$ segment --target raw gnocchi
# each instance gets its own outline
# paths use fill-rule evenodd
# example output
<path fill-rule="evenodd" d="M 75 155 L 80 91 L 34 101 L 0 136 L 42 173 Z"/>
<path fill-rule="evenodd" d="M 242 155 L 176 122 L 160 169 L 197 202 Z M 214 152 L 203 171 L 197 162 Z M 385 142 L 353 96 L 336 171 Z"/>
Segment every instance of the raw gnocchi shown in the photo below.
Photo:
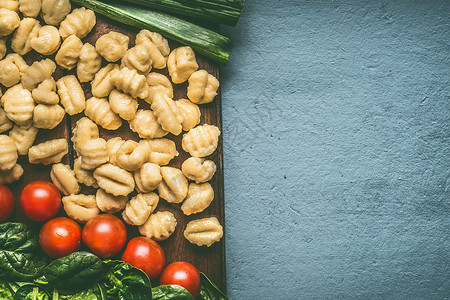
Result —
<path fill-rule="evenodd" d="M 176 148 L 175 143 L 171 140 L 162 138 L 160 139 L 152 139 L 146 140 L 149 146 L 150 150 L 148 158 L 148 162 L 157 164 L 161 166 L 166 165 L 175 157 L 179 154 Z"/>
<path fill-rule="evenodd" d="M 51 170 L 50 175 L 52 181 L 59 190 L 65 195 L 74 195 L 80 192 L 80 187 L 77 179 L 73 170 L 71 170 L 69 166 L 61 163 L 53 165 Z"/>
<path fill-rule="evenodd" d="M 217 94 L 217 91 L 219 87 L 219 81 L 215 77 L 204 70 L 200 70 L 193 73 L 188 79 L 189 83 L 187 91 L 187 96 L 193 103 L 200 104 L 208 103 L 212 102 Z"/>
<path fill-rule="evenodd" d="M 223 236 L 223 228 L 220 224 L 216 217 L 210 217 L 212 218 L 207 218 L 190 221 L 187 225 L 184 234 L 185 238 L 191 243 L 196 245 L 201 246 L 205 245 L 209 247 L 214 243 L 219 241 Z"/>
<path fill-rule="evenodd" d="M 162 129 L 171 133 L 175 135 L 179 135 L 182 131 L 182 124 L 184 120 L 183 116 L 174 101 L 164 94 L 159 93 L 154 96 L 151 106 L 158 121 L 161 125 Z"/>
<path fill-rule="evenodd" d="M 17 148 L 14 142 L 14 140 L 7 135 L 0 135 L 0 170 L 1 170 L 5 171 L 10 170 L 16 165 L 18 157 Z"/>
<path fill-rule="evenodd" d="M 6 54 L 7 50 L 6 45 L 7 38 L 5 37 L 1 38 L 0 39 L 0 59 L 3 59 Z"/>
<path fill-rule="evenodd" d="M 9 184 L 16 181 L 20 179 L 24 172 L 22 167 L 18 164 L 16 164 L 12 169 L 5 171 L 0 170 L 0 184 Z"/>
<path fill-rule="evenodd" d="M 37 164 L 41 163 L 47 165 L 53 163 L 57 163 L 61 162 L 62 158 L 68 153 L 68 144 L 66 139 L 54 139 L 39 144 L 31 147 L 28 152 L 28 159 L 31 164 Z"/>
<path fill-rule="evenodd" d="M 220 131 L 217 127 L 213 125 L 209 125 L 205 124 L 205 125 L 195 127 L 183 136 L 182 143 L 182 148 L 192 156 L 199 157 L 204 157 L 212 154 L 217 148 Z"/>
<path fill-rule="evenodd" d="M 33 111 L 35 107 L 35 103 L 32 97 L 31 92 L 23 88 L 21 84 L 18 84 L 13 87 L 8 89 L 2 97 L 1 101 L 7 116 L 10 120 L 17 124 L 22 126 L 29 125 L 32 119 L 33 115 Z"/>
<path fill-rule="evenodd" d="M 38 132 L 38 128 L 37 128 L 31 124 L 26 126 L 21 126 L 15 125 L 11 131 L 10 131 L 9 135 L 13 140 L 17 148 L 19 155 L 27 155 L 29 150 L 32 146 L 35 140 L 36 136 Z"/>
<path fill-rule="evenodd" d="M 59 98 L 58 94 L 56 92 L 56 83 L 52 76 L 50 78 L 45 80 L 41 83 L 36 88 L 32 90 L 32 96 L 35 102 L 39 104 L 43 104 L 52 105 L 58 104 L 60 99 Z"/>
<path fill-rule="evenodd" d="M 15 53 L 13 54 L 8 54 L 4 60 L 0 61 L 0 83 L 6 87 L 10 87 L 15 85 L 20 82 L 21 77 L 28 67 L 28 66 L 21 56 Z"/>
<path fill-rule="evenodd" d="M 197 183 L 206 182 L 210 180 L 214 175 L 216 171 L 216 166 L 214 162 L 210 160 L 206 160 L 202 158 L 191 157 L 184 161 L 181 168 L 184 175 L 189 179 Z"/>
<path fill-rule="evenodd" d="M 87 170 L 93 170 L 99 166 L 107 162 L 108 160 L 108 155 L 106 145 L 106 141 L 100 137 L 95 139 L 91 139 L 78 146 L 79 148 L 81 159 L 81 165 L 82 169 Z"/>
<path fill-rule="evenodd" d="M 31 91 L 37 87 L 41 83 L 45 80 L 50 78 L 56 69 L 56 65 L 53 61 L 49 59 L 44 59 L 46 60 L 36 61 L 30 66 L 26 70 L 22 76 L 22 86 L 27 89 Z"/>
<path fill-rule="evenodd" d="M 41 54 L 46 55 L 50 55 L 56 52 L 61 44 L 61 40 L 58 29 L 56 27 L 49 25 L 41 27 L 39 31 L 37 36 L 33 37 L 31 40 L 31 45 L 32 49 Z"/>
<path fill-rule="evenodd" d="M 130 95 L 135 98 L 139 98 L 144 99 L 148 96 L 148 85 L 145 76 L 140 74 L 135 70 L 131 70 L 125 67 L 119 70 L 115 70 L 111 71 L 110 82 L 118 89 Z"/>
<path fill-rule="evenodd" d="M 149 238 L 153 239 L 157 241 L 161 241 L 165 240 L 170 237 L 176 229 L 177 221 L 173 213 L 166 211 L 161 211 L 150 215 L 148 219 L 143 225 L 139 226 L 139 232 L 143 235 Z"/>
<path fill-rule="evenodd" d="M 55 60 L 58 65 L 65 69 L 71 70 L 77 65 L 83 45 L 82 41 L 75 35 L 71 35 L 65 39 L 55 57 Z"/>
<path fill-rule="evenodd" d="M 111 214 L 114 214 L 124 209 L 127 204 L 128 201 L 128 197 L 124 196 L 115 196 L 106 192 L 102 189 L 98 189 L 96 193 L 96 200 L 98 208 L 103 212 Z"/>
<path fill-rule="evenodd" d="M 19 0 L 19 11 L 22 12 L 25 17 L 31 17 L 35 18 L 39 13 L 41 9 L 41 0 Z"/>
<path fill-rule="evenodd" d="M 144 142 L 137 143 L 137 142 L 131 140 L 127 140 L 118 149 L 116 153 L 116 162 L 119 167 L 128 171 L 134 171 L 140 168 L 148 159 L 149 147 L 148 143 Z"/>
<path fill-rule="evenodd" d="M 162 180 L 158 187 L 159 196 L 167 201 L 171 203 L 179 203 L 183 201 L 186 196 L 188 192 L 188 182 L 186 178 L 180 170 L 176 168 L 170 167 L 161 167 L 161 172 Z"/>
<path fill-rule="evenodd" d="M 194 52 L 191 47 L 187 46 L 183 46 L 185 47 L 180 47 L 173 50 L 168 57 L 167 66 L 170 75 L 173 82 L 178 84 L 184 82 L 198 69 L 198 65 L 195 56 Z"/>
<path fill-rule="evenodd" d="M 188 191 L 186 198 L 181 207 L 181 209 L 185 215 L 189 215 L 201 212 L 205 210 L 205 209 L 209 207 L 214 198 L 214 191 L 212 187 L 209 183 L 195 184 L 197 183 L 190 183 Z"/>
<path fill-rule="evenodd" d="M 85 109 L 86 103 L 84 92 L 77 78 L 73 75 L 68 75 L 63 77 L 56 82 L 58 89 L 58 93 L 60 97 L 61 104 L 62 104 L 65 110 L 69 115 L 73 115 L 77 114 L 81 112 Z"/>
<path fill-rule="evenodd" d="M 16 11 L 17 12 L 19 7 L 19 3 L 18 0 L 2 0 L 0 3 L 0 8 L 4 8 L 12 11 Z"/>
<path fill-rule="evenodd" d="M 182 99 L 175 101 L 175 102 L 180 112 L 183 117 L 182 127 L 183 131 L 188 131 L 198 125 L 200 121 L 201 113 L 199 108 L 197 105 L 186 99 Z"/>
<path fill-rule="evenodd" d="M 72 140 L 74 148 L 79 155 L 81 146 L 88 141 L 94 139 L 99 138 L 99 130 L 97 125 L 90 119 L 85 116 L 77 121 L 75 128 L 73 130 Z"/>
<path fill-rule="evenodd" d="M 144 139 L 147 138 L 160 138 L 168 134 L 168 132 L 162 129 L 161 125 L 159 124 L 155 115 L 153 111 L 149 110 L 144 110 L 140 109 L 136 114 L 134 118 L 129 122 L 130 128 L 134 132 L 138 133 L 139 137 Z"/>
<path fill-rule="evenodd" d="M 152 65 L 152 60 L 148 52 L 146 47 L 142 45 L 137 45 L 127 50 L 122 59 L 121 67 L 126 67 L 129 69 L 135 69 L 139 73 L 144 75 L 150 72 Z"/>
<path fill-rule="evenodd" d="M 107 146 L 108 158 L 109 163 L 114 165 L 117 166 L 116 158 L 116 154 L 121 145 L 125 143 L 125 142 L 122 138 L 118 137 L 114 137 L 116 138 L 109 139 L 107 142 Z"/>
<path fill-rule="evenodd" d="M 96 24 L 96 18 L 95 13 L 91 10 L 82 7 L 73 10 L 70 14 L 69 13 L 61 23 L 59 28 L 59 32 L 62 38 L 65 39 L 72 35 L 76 35 L 80 39 L 88 35 Z"/>
<path fill-rule="evenodd" d="M 77 66 L 77 75 L 80 82 L 87 82 L 93 80 L 95 75 L 101 67 L 101 57 L 98 53 L 94 46 L 86 42 L 81 49 L 79 60 Z"/>
<path fill-rule="evenodd" d="M 93 176 L 93 172 L 91 171 L 86 170 L 82 169 L 81 164 L 81 157 L 78 157 L 74 162 L 74 169 L 75 175 L 79 182 L 87 186 L 92 186 L 90 187 L 98 188 L 98 186 L 96 180 Z"/>
<path fill-rule="evenodd" d="M 108 33 L 99 37 L 97 41 L 95 46 L 99 54 L 103 57 L 109 62 L 115 62 L 121 59 L 125 54 L 128 49 L 129 39 L 126 35 L 116 32 L 112 31 Z"/>
<path fill-rule="evenodd" d="M 112 71 L 120 69 L 118 68 L 120 67 L 116 64 L 108 64 L 108 65 L 100 69 L 95 75 L 94 79 L 91 83 L 91 88 L 93 96 L 100 98 L 107 97 L 111 92 L 114 88 L 114 86 L 111 82 L 110 80 L 111 74 Z"/>
<path fill-rule="evenodd" d="M 0 133 L 2 133 L 12 128 L 13 126 L 13 122 L 10 120 L 8 118 L 4 109 L 0 107 Z"/>
<path fill-rule="evenodd" d="M 32 50 L 31 41 L 34 37 L 37 37 L 39 33 L 40 27 L 39 21 L 35 19 L 31 18 L 25 18 L 21 20 L 19 25 L 15 32 L 11 41 L 11 47 L 14 51 L 20 55 L 24 55 Z"/>
<path fill-rule="evenodd" d="M 0 8 L 0 37 L 6 36 L 12 33 L 18 27 L 20 23 L 20 19 L 18 15 L 15 11 L 4 8 Z"/>
<path fill-rule="evenodd" d="M 152 72 L 147 75 L 147 83 L 149 87 L 148 92 L 148 97 L 144 100 L 150 104 L 152 103 L 154 96 L 158 93 L 162 93 L 172 99 L 173 97 L 173 88 L 172 84 L 168 78 L 162 74 L 158 73 Z"/>
<path fill-rule="evenodd" d="M 109 96 L 109 103 L 112 111 L 123 119 L 128 121 L 133 119 L 135 117 L 138 106 L 138 101 L 130 95 L 123 93 L 118 90 L 113 90 Z"/>
<path fill-rule="evenodd" d="M 139 226 L 145 223 L 149 217 L 151 213 L 155 210 L 158 203 L 159 199 L 158 195 L 154 193 L 147 193 L 145 194 L 138 194 L 134 197 L 126 204 L 126 208 L 122 214 L 124 221 L 129 224 Z"/>
<path fill-rule="evenodd" d="M 61 106 L 56 104 L 52 105 L 39 104 L 34 108 L 33 115 L 33 123 L 36 128 L 48 129 L 52 129 L 59 125 L 63 119 L 65 115 L 65 111 Z"/>
<path fill-rule="evenodd" d="M 59 25 L 71 11 L 71 7 L 70 0 L 42 0 L 41 15 L 45 22 L 50 25 Z"/>
<path fill-rule="evenodd" d="M 69 217 L 81 223 L 85 223 L 100 213 L 100 211 L 97 206 L 96 199 L 94 195 L 86 195 L 81 194 L 77 195 L 71 195 L 63 197 L 62 200 L 65 211 Z"/>
<path fill-rule="evenodd" d="M 116 196 L 123 195 L 121 196 L 126 196 L 132 192 L 135 187 L 135 183 L 132 174 L 118 167 L 111 164 L 104 164 L 96 169 L 93 174 L 100 188 L 101 188 L 107 192 Z"/>
<path fill-rule="evenodd" d="M 162 179 L 160 167 L 159 165 L 152 163 L 145 163 L 139 169 L 134 172 L 134 177 L 137 191 L 141 193 L 147 193 L 152 191 L 156 189 L 160 183 Z"/>
<path fill-rule="evenodd" d="M 95 122 L 95 123 L 104 128 L 108 130 L 116 130 L 122 125 L 122 121 L 120 117 L 112 111 L 111 107 L 109 103 L 105 98 L 100 98 L 92 97 L 86 101 L 85 115 Z"/>
<path fill-rule="evenodd" d="M 166 67 L 167 58 L 170 52 L 170 50 L 167 39 L 163 37 L 158 33 L 152 32 L 148 30 L 141 30 L 136 37 L 136 45 L 142 45 L 146 48 L 149 55 L 152 61 L 153 67 L 157 69 L 162 69 Z"/>

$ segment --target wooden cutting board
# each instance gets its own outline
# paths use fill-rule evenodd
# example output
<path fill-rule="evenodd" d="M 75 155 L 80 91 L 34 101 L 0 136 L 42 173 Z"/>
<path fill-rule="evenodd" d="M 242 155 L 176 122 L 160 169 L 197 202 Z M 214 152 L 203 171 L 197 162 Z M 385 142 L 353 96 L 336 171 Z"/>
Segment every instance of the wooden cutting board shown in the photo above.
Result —
<path fill-rule="evenodd" d="M 184 238 L 183 233 L 187 223 L 191 220 L 213 216 L 217 217 L 222 225 L 224 225 L 224 207 L 222 157 L 222 138 L 220 136 L 218 150 L 208 158 L 215 162 L 217 166 L 217 172 L 210 182 L 215 191 L 215 198 L 210 207 L 201 213 L 185 217 L 180 208 L 180 204 L 171 204 L 161 198 L 156 211 L 170 210 L 175 216 L 177 220 L 176 230 L 169 239 L 160 243 L 165 252 L 167 264 L 177 261 L 186 261 L 191 263 L 208 276 L 221 290 L 225 291 L 225 265 L 224 238 L 210 247 L 200 247 L 191 244 Z M 20 208 L 20 191 L 29 183 L 36 180 L 43 180 L 50 181 L 50 166 L 28 164 L 28 156 L 20 156 L 18 162 L 24 168 L 24 176 L 17 182 L 9 185 L 15 195 L 16 207 L 12 220 L 26 223 L 38 228 L 42 227 L 42 223 L 33 222 L 28 219 Z M 57 138 L 67 138 L 69 142 L 69 154 L 63 158 L 63 163 L 70 164 L 72 168 L 76 155 L 70 141 L 71 131 L 77 120 L 84 116 L 83 112 L 75 116 L 66 115 L 64 120 L 54 130 L 46 130 L 40 129 L 34 145 L 47 140 Z M 94 29 L 83 41 L 94 45 L 99 36 L 112 31 L 117 31 L 130 36 L 130 48 L 134 45 L 135 36 L 139 30 L 112 21 L 97 14 L 97 24 Z M 219 94 L 211 104 L 200 105 L 201 115 L 201 124 L 208 124 L 217 125 L 221 130 L 221 99 Z M 117 130 L 111 132 L 100 127 L 100 136 L 107 140 L 113 137 L 119 136 L 125 139 L 139 140 L 138 135 L 130 130 L 128 123 L 124 120 L 122 126 Z M 180 168 L 183 161 L 191 155 L 183 151 L 181 143 L 183 133 L 178 136 L 169 135 L 165 137 L 175 141 L 179 155 L 170 162 L 169 166 Z M 218 78 L 219 70 L 217 66 L 204 57 L 197 55 L 197 59 L 200 69 L 204 69 Z M 187 83 L 174 86 L 174 100 L 186 98 Z M 42 60 L 42 56 L 33 51 L 24 57 L 29 65 L 36 60 Z M 54 75 L 56 81 L 63 75 L 76 74 L 75 70 L 70 71 L 64 70 L 58 67 Z M 127 225 L 129 239 L 140 235 L 136 227 Z M 90 90 L 90 84 L 83 84 L 87 100 L 92 96 Z M 95 194 L 95 189 L 83 186 L 81 193 L 88 194 Z M 139 99 L 139 109 L 150 109 L 149 104 Z M 181 45 L 174 42 L 170 42 L 171 50 Z M 152 70 L 168 76 L 167 69 L 162 70 Z M 59 214 L 64 217 L 65 213 L 62 208 Z M 115 258 L 120 258 L 121 253 Z M 106 65 L 105 60 L 102 66 Z"/>

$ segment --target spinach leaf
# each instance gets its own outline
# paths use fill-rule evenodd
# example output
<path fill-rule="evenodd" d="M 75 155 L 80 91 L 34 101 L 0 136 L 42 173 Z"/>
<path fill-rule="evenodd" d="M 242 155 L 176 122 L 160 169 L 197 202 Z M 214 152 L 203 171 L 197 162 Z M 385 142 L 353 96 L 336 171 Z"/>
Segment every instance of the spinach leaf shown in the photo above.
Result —
<path fill-rule="evenodd" d="M 0 299 L 5 300 L 13 300 L 14 298 L 14 293 L 10 286 L 8 282 L 1 280 L 0 281 Z"/>
<path fill-rule="evenodd" d="M 48 292 L 43 288 L 38 285 L 32 284 L 26 284 L 19 288 L 16 293 L 14 297 L 14 300 L 50 300 L 51 298 Z"/>
<path fill-rule="evenodd" d="M 93 284 L 104 271 L 104 266 L 102 261 L 96 256 L 88 252 L 75 252 L 62 258 L 55 260 L 44 268 L 44 275 L 50 285 L 59 290 L 69 292 L 73 292 L 80 291 Z"/>
<path fill-rule="evenodd" d="M 152 300 L 194 300 L 194 297 L 184 288 L 178 285 L 161 285 L 154 288 L 152 288 L 152 293 L 153 297 Z"/>
<path fill-rule="evenodd" d="M 128 300 L 152 299 L 152 292 L 150 280 L 144 272 L 128 264 L 121 261 L 109 260 L 104 262 L 110 271 L 103 277 L 100 283 L 106 291 L 107 297 L 111 299 Z"/>
<path fill-rule="evenodd" d="M 27 225 L 19 223 L 4 223 L 0 225 L 0 277 L 6 278 L 10 281 L 29 281 L 41 275 L 43 269 L 47 262 L 47 258 L 38 247 L 38 234 L 30 229 Z"/>
<path fill-rule="evenodd" d="M 77 293 L 68 295 L 59 295 L 59 299 L 62 300 L 102 300 L 103 298 L 100 291 L 99 292 L 99 288 L 96 284 L 95 287 L 87 290 L 81 291 Z"/>
<path fill-rule="evenodd" d="M 209 279 L 204 273 L 200 272 L 201 282 L 201 289 L 200 294 L 197 300 L 228 300 L 227 296 L 221 291 L 220 291 L 216 285 L 212 283 Z"/>

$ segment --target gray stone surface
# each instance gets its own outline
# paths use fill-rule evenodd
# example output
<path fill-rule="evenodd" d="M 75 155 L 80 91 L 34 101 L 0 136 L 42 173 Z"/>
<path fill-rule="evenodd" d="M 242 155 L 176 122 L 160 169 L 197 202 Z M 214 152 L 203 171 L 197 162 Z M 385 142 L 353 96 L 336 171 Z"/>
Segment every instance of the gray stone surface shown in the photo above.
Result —
<path fill-rule="evenodd" d="M 230 63 L 222 71 L 226 220 L 227 282 L 229 299 L 448 299 L 450 294 L 449 243 L 450 195 L 450 91 L 449 82 L 450 60 L 450 1 L 340 1 L 248 0 L 238 28 L 223 28 L 223 33 L 231 37 L 234 45 Z"/>

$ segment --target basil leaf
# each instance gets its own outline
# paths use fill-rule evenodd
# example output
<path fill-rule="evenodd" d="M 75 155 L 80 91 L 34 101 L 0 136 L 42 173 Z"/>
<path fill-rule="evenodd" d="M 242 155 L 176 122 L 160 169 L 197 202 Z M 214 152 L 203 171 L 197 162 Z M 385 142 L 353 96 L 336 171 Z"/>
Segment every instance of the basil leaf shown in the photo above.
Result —
<path fill-rule="evenodd" d="M 152 294 L 153 296 L 152 300 L 194 300 L 194 297 L 184 288 L 178 285 L 161 285 L 154 288 L 152 288 Z"/>
<path fill-rule="evenodd" d="M 81 290 L 93 284 L 104 271 L 104 266 L 101 260 L 96 256 L 87 252 L 75 252 L 62 258 L 57 259 L 44 268 L 44 275 L 50 285 L 59 290 L 72 292 Z"/>
<path fill-rule="evenodd" d="M 30 229 L 26 224 L 18 223 L 13 223 L 9 222 L 7 223 L 0 224 L 0 249 L 3 250 L 13 251 L 21 253 L 33 253 L 38 245 L 38 234 Z"/>
<path fill-rule="evenodd" d="M 218 288 L 215 284 L 210 281 L 210 280 L 204 273 L 200 272 L 201 282 L 201 289 L 200 294 L 197 300 L 228 300 L 227 296 L 221 291 Z"/>
<path fill-rule="evenodd" d="M 152 299 L 152 290 L 150 281 L 145 273 L 141 270 L 121 261 L 109 260 L 104 262 L 109 269 L 110 270 L 101 281 L 102 286 L 104 287 L 109 298 L 123 300 L 131 300 Z"/>
<path fill-rule="evenodd" d="M 13 291 L 10 286 L 8 282 L 1 280 L 0 281 L 0 299 L 5 300 L 12 300 L 14 299 L 14 295 Z"/>
<path fill-rule="evenodd" d="M 50 300 L 51 298 L 49 294 L 46 290 L 39 286 L 34 284 L 26 284 L 19 288 L 16 293 L 14 297 L 14 300 Z"/>

